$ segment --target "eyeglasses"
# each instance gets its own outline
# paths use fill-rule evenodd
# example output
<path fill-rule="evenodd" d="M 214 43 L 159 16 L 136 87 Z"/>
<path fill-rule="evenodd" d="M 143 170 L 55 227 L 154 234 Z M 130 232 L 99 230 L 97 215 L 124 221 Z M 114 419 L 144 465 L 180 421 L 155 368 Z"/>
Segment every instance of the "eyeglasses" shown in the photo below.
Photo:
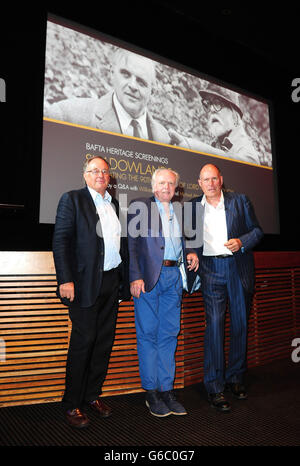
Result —
<path fill-rule="evenodd" d="M 94 175 L 99 175 L 101 173 L 104 175 L 109 175 L 109 170 L 107 169 L 93 169 L 91 170 L 86 170 L 86 173 L 92 173 Z"/>
<path fill-rule="evenodd" d="M 219 112 L 225 107 L 230 107 L 222 100 L 217 98 L 211 99 L 204 99 L 204 97 L 202 100 L 202 104 L 204 109 L 206 112 L 210 112 L 212 110 L 218 113 Z"/>

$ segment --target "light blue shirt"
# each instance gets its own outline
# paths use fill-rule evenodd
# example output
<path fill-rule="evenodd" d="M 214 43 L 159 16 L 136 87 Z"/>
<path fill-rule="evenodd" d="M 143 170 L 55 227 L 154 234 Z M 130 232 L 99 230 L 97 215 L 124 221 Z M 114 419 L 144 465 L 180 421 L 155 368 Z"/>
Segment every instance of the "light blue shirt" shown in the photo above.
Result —
<path fill-rule="evenodd" d="M 114 207 L 111 202 L 111 195 L 106 190 L 104 197 L 88 186 L 88 188 L 95 204 L 99 217 L 101 228 L 96 227 L 97 234 L 102 235 L 104 242 L 104 271 L 107 271 L 117 267 L 121 263 L 120 250 L 121 226 L 115 211 Z"/>
<path fill-rule="evenodd" d="M 177 219 L 173 208 L 172 203 L 169 203 L 169 219 L 166 213 L 162 203 L 157 199 L 155 198 L 159 211 L 162 223 L 163 235 L 165 239 L 165 244 L 164 259 L 173 260 L 179 260 L 182 253 L 181 233 Z"/>

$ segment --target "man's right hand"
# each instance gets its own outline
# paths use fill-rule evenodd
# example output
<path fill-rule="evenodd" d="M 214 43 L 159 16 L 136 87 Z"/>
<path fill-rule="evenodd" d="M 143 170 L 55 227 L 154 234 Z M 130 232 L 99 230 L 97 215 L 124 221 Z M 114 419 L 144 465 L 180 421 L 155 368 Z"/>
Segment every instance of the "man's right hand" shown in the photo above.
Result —
<path fill-rule="evenodd" d="M 144 280 L 140 279 L 139 279 L 130 283 L 130 291 L 133 297 L 139 298 L 141 292 L 145 293 L 145 287 Z"/>
<path fill-rule="evenodd" d="M 71 302 L 73 301 L 75 296 L 74 284 L 73 282 L 69 282 L 67 283 L 61 284 L 59 287 L 59 292 L 61 297 L 69 299 Z"/>

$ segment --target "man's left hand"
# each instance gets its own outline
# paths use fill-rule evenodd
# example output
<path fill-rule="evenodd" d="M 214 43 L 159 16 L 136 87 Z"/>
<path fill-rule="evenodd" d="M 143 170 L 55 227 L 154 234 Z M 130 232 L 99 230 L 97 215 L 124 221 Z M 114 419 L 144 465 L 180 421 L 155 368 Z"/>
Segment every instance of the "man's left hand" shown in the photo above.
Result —
<path fill-rule="evenodd" d="M 223 245 L 226 247 L 232 252 L 234 253 L 238 251 L 242 247 L 242 243 L 240 239 L 236 238 L 234 238 L 229 240 Z"/>

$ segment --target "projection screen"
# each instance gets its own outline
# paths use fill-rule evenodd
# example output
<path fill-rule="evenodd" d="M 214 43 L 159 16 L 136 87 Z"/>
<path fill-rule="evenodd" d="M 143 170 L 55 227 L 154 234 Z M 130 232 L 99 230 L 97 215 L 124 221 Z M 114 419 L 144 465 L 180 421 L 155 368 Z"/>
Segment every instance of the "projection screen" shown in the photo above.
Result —
<path fill-rule="evenodd" d="M 60 197 L 64 192 L 83 187 L 82 166 L 87 157 L 99 155 L 107 159 L 111 166 L 110 192 L 118 198 L 122 195 L 129 202 L 138 197 L 151 195 L 151 175 L 157 167 L 172 168 L 180 173 L 180 183 L 176 197 L 184 202 L 200 194 L 198 179 L 200 168 L 206 163 L 214 163 L 222 170 L 226 188 L 247 194 L 254 205 L 258 219 L 265 233 L 279 233 L 279 224 L 276 191 L 276 181 L 273 164 L 270 122 L 270 103 L 217 81 L 211 78 L 140 49 L 79 25 L 70 23 L 63 19 L 49 16 L 47 23 L 45 66 L 43 131 L 40 204 L 39 223 L 54 223 L 57 205 Z M 143 108 L 138 134 L 130 121 L 130 116 L 141 112 Z"/>

